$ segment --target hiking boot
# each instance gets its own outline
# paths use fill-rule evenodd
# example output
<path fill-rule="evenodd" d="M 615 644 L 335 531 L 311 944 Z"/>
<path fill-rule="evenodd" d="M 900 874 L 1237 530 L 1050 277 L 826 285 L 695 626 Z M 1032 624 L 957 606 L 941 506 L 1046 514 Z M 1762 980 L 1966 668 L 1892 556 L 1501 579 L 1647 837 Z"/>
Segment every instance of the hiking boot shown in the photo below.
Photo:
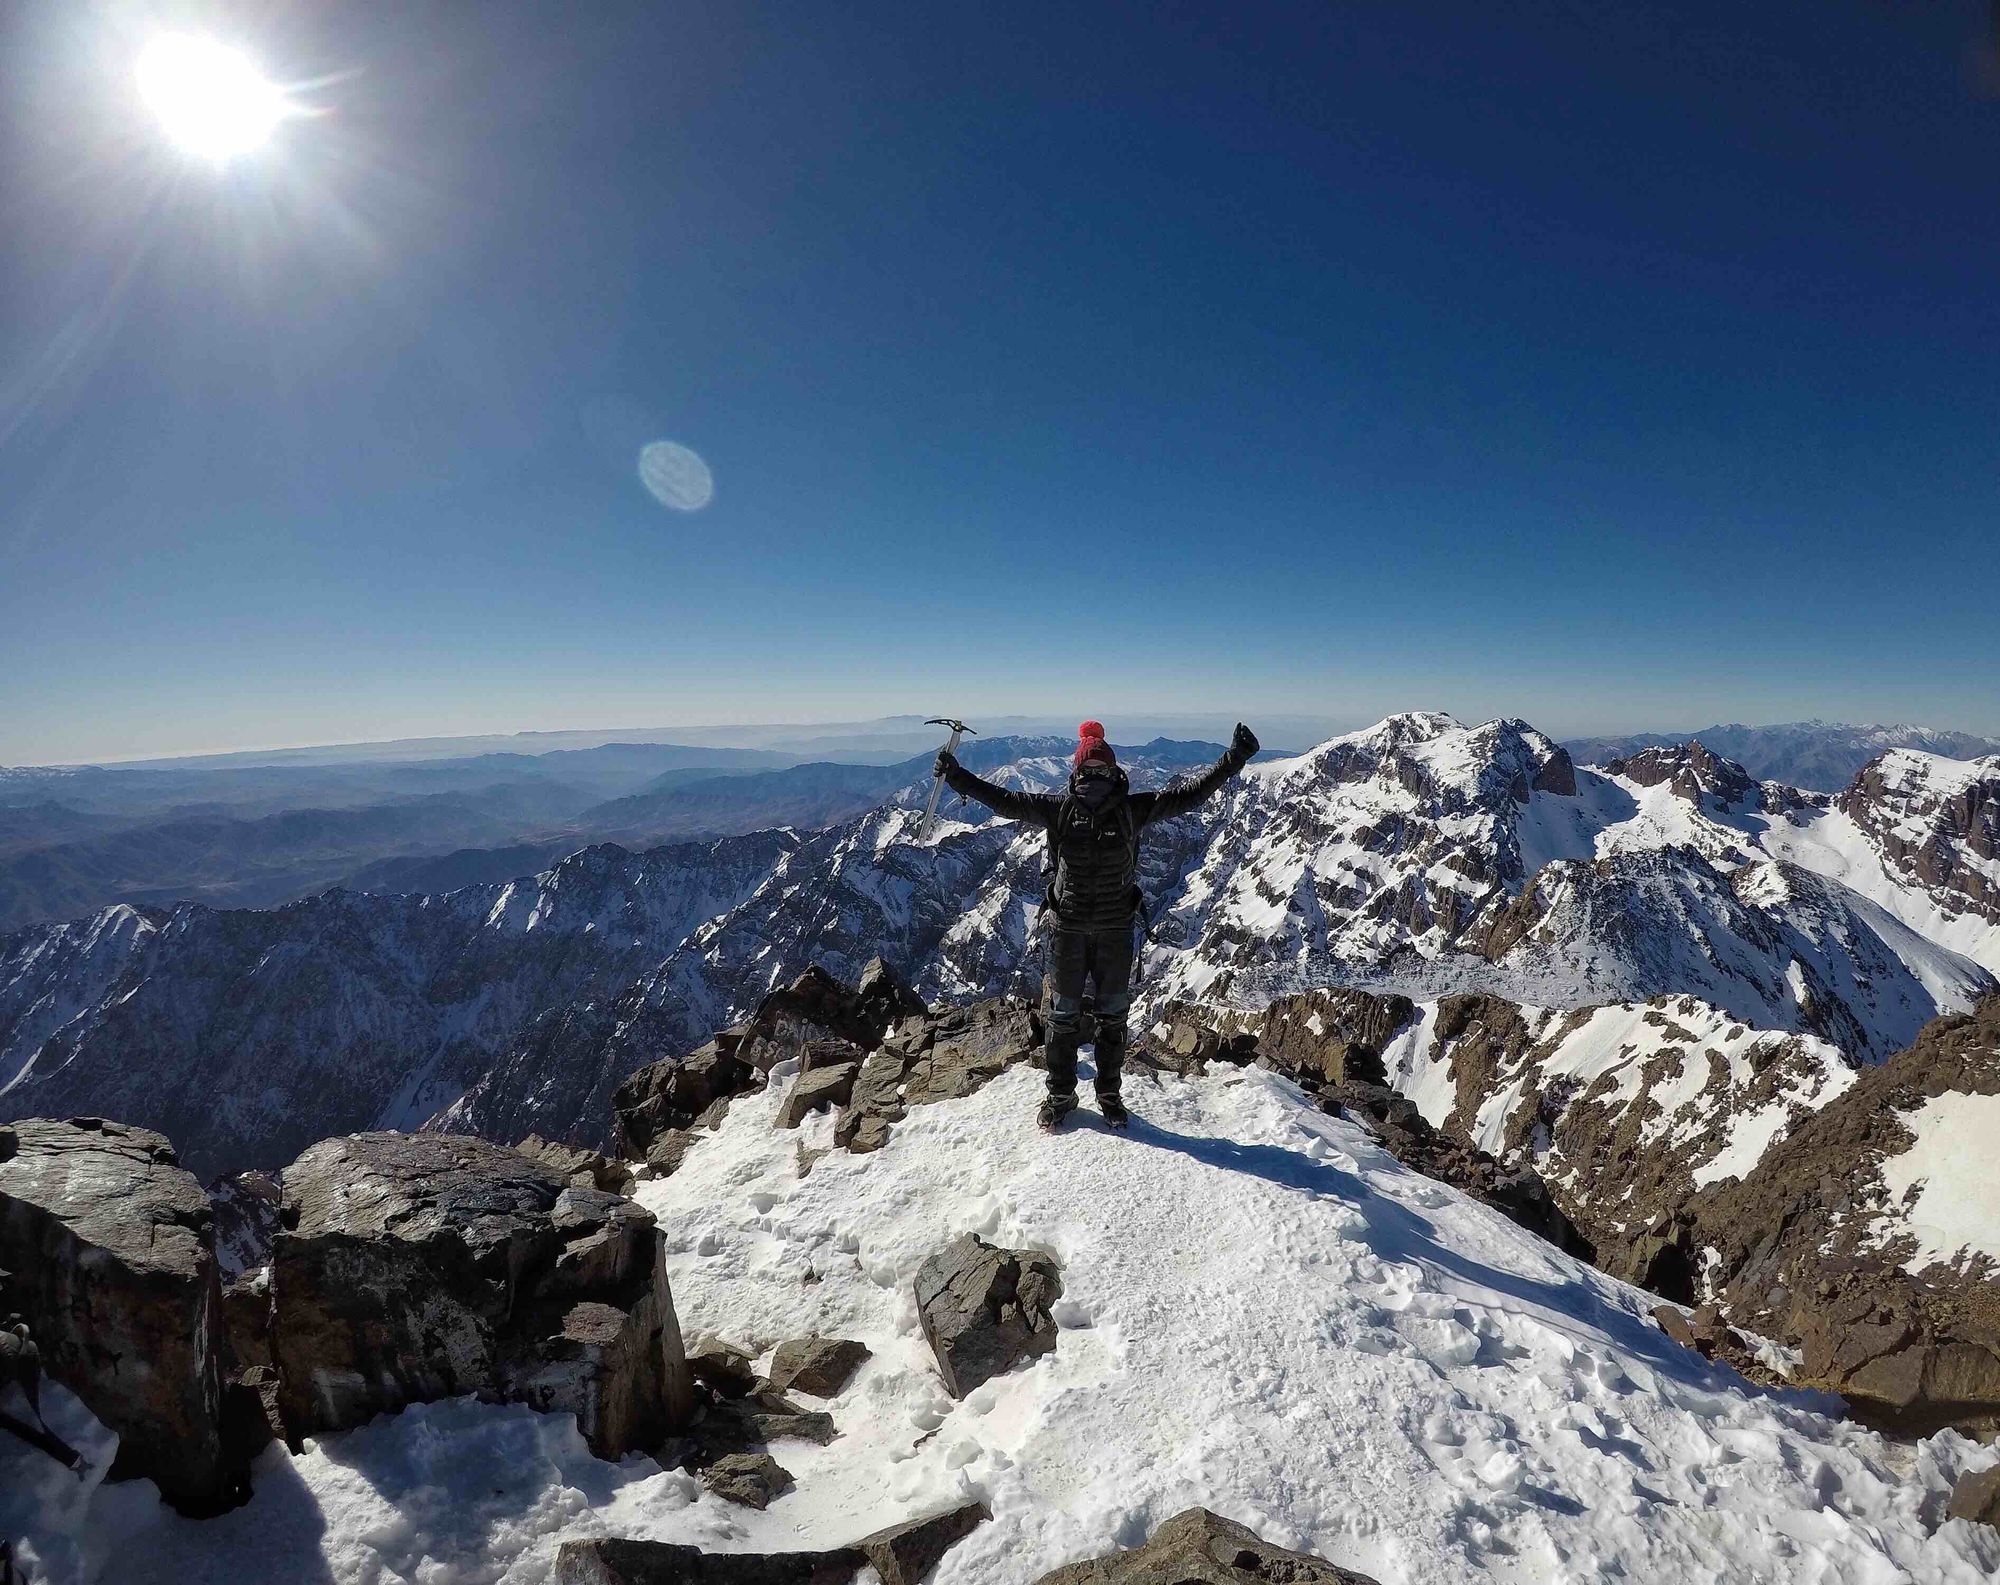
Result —
<path fill-rule="evenodd" d="M 1099 1111 L 1105 1123 L 1114 1129 L 1123 1129 L 1129 1125 L 1129 1114 L 1119 1094 L 1100 1094 L 1097 1098 Z"/>
<path fill-rule="evenodd" d="M 1052 1132 L 1059 1128 L 1063 1122 L 1076 1107 L 1075 1097 L 1064 1098 L 1051 1095 L 1043 1099 L 1037 1115 L 1037 1123 L 1042 1130 Z"/>

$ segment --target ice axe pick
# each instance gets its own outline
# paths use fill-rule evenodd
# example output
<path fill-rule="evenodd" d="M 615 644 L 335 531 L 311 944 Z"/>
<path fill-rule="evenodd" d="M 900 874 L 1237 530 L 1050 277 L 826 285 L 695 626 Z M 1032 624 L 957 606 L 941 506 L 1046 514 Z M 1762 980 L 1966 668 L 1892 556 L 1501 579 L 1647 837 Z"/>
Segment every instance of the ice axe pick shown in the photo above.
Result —
<path fill-rule="evenodd" d="M 941 774 L 934 773 L 934 781 L 918 833 L 920 843 L 928 840 L 944 782 Z M 952 718 L 929 718 L 925 724 L 947 725 L 951 730 L 943 751 L 954 754 L 964 734 L 980 735 L 962 721 Z"/>

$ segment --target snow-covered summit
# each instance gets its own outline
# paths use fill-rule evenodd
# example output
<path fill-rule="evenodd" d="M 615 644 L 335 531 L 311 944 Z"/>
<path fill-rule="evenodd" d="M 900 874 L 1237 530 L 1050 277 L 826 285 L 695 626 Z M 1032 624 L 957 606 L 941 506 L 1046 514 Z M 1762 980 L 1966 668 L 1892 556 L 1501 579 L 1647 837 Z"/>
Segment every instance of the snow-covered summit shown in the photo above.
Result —
<path fill-rule="evenodd" d="M 288 1454 L 267 1450 L 248 1506 L 207 1522 L 174 1518 L 141 1483 L 114 1486 L 9 1464 L 0 1522 L 28 1543 L 52 1585 L 88 1580 L 320 1579 L 332 1585 L 410 1578 L 540 1585 L 560 1540 L 596 1535 L 649 1536 L 724 1551 L 790 1550 L 844 1543 L 881 1525 L 977 1498 L 993 1513 L 939 1563 L 932 1585 L 1021 1585 L 1057 1564 L 1137 1543 L 1163 1519 L 1194 1502 L 1394 1585 L 1613 1578 L 1650 1582 L 1904 1581 L 1970 1585 L 2000 1566 L 2000 1536 L 1939 1514 L 1953 1480 L 1994 1455 L 1949 1431 L 1905 1447 L 1832 1415 L 1830 1399 L 1760 1389 L 1670 1342 L 1646 1316 L 1655 1300 L 1561 1254 L 1487 1208 L 1398 1164 L 1360 1126 L 1319 1113 L 1288 1080 L 1252 1069 L 1132 1083 L 1140 1124 L 1121 1137 L 1084 1120 L 1051 1138 L 1028 1120 L 1040 1075 L 1017 1066 L 969 1097 L 916 1107 L 875 1154 L 802 1156 L 827 1144 L 824 1116 L 797 1133 L 775 1126 L 786 1083 L 740 1099 L 672 1177 L 640 1189 L 664 1229 L 682 1327 L 715 1332 L 768 1358 L 776 1342 L 813 1333 L 862 1340 L 872 1355 L 828 1407 L 840 1434 L 826 1447 L 785 1439 L 771 1448 L 797 1484 L 760 1513 L 729 1504 L 644 1457 L 597 1464 L 566 1421 L 464 1400 L 412 1409 Z M 943 1389 L 919 1328 L 911 1281 L 927 1254 L 962 1232 L 1052 1253 L 1063 1265 L 1056 1350 L 955 1402 Z M 51 1392 L 57 1429 L 103 1461 L 104 1440 L 68 1393 Z"/>

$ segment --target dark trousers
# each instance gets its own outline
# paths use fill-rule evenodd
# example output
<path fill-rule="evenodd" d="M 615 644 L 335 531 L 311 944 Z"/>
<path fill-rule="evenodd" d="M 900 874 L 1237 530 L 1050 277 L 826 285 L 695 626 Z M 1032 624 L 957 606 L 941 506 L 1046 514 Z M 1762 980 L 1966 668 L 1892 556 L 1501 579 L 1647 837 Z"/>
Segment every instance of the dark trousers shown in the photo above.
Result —
<path fill-rule="evenodd" d="M 1082 1037 L 1082 1004 L 1087 985 L 1092 993 L 1097 1093 L 1114 1096 L 1119 1092 L 1127 1041 L 1134 949 L 1134 926 L 1130 924 L 1095 931 L 1055 927 L 1049 939 L 1050 1003 L 1046 1055 L 1048 1092 L 1054 1097 L 1072 1098 L 1076 1089 L 1078 1052 Z"/>

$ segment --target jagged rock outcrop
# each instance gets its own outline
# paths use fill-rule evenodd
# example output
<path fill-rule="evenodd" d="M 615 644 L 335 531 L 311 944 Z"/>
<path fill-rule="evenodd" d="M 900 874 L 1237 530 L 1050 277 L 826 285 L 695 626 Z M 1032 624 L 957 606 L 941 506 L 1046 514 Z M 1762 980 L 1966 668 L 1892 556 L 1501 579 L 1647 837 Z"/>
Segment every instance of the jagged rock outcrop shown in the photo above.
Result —
<path fill-rule="evenodd" d="M 788 1057 L 800 1057 L 800 1076 L 793 1093 L 798 1107 L 785 1126 L 794 1126 L 815 1107 L 846 1104 L 854 1074 L 819 1071 L 858 1065 L 898 1021 L 926 1019 L 926 1008 L 879 957 L 868 963 L 856 988 L 842 985 L 817 964 L 762 999 L 750 1019 L 720 1032 L 687 1056 L 662 1060 L 637 1070 L 619 1086 L 613 1098 L 615 1150 L 629 1159 L 645 1160 L 658 1172 L 674 1171 L 693 1139 L 688 1132 L 698 1120 L 719 1121 L 719 1108 L 733 1096 L 761 1087 L 774 1064 Z"/>
<path fill-rule="evenodd" d="M 1863 768 L 1835 803 L 1871 838 L 1892 874 L 1919 888 L 1948 913 L 1970 912 L 2000 923 L 2000 755 L 1960 761 L 1911 750 L 1894 750 L 1878 757 Z"/>
<path fill-rule="evenodd" d="M 1035 1585 L 1277 1585 L 1377 1585 L 1373 1579 L 1309 1554 L 1292 1551 L 1265 1542 L 1246 1527 L 1201 1508 L 1187 1510 L 1160 1525 L 1142 1547 L 1063 1566 L 1041 1576 Z"/>
<path fill-rule="evenodd" d="M 281 1410 L 290 1436 L 344 1429 L 406 1404 L 468 1393 L 575 1415 L 594 1452 L 610 1459 L 649 1446 L 692 1415 L 691 1389 L 658 1231 L 650 1214 L 628 1200 L 573 1185 L 547 1165 L 510 1149 L 458 1136 L 375 1133 L 328 1140 L 311 1148 L 285 1171 L 282 1225 L 274 1244 L 272 1353 L 281 1376 Z"/>
<path fill-rule="evenodd" d="M 2000 1212 L 1978 1150 L 2000 1124 L 2000 996 L 1993 996 L 1973 1014 L 1940 1018 L 1906 1051 L 1803 1120 L 1742 1178 L 1714 1185 L 1693 1199 L 1689 1211 L 1713 1287 L 1737 1322 L 1798 1343 L 1805 1351 L 1801 1376 L 1840 1392 L 1866 1414 L 1919 1431 L 1947 1424 L 1988 1431 L 2000 1428 Z"/>
<path fill-rule="evenodd" d="M 630 1193 L 634 1180 L 630 1165 L 597 1151 L 544 1139 L 538 1135 L 531 1135 L 514 1146 L 520 1152 L 544 1163 L 563 1176 L 574 1186 L 593 1188 L 610 1194 L 625 1195 Z"/>
<path fill-rule="evenodd" d="M 920 1323 L 936 1359 L 947 1390 L 960 1399 L 1021 1361 L 1042 1356 L 1056 1348 L 1057 1329 L 1050 1311 L 1063 1289 L 1059 1269 L 1052 1257 L 1037 1251 L 1015 1251 L 998 1248 L 968 1232 L 936 1252 L 918 1268 L 914 1288 Z"/>
<path fill-rule="evenodd" d="M 877 1149 L 887 1140 L 891 1126 L 915 1106 L 971 1094 L 1012 1065 L 1033 1060 L 1042 1048 L 1045 1033 L 1035 1008 L 1016 997 L 999 997 L 907 1019 L 866 1058 L 855 1078 L 850 1096 L 836 1122 L 835 1141 L 857 1154 Z"/>
<path fill-rule="evenodd" d="M 223 1439 L 220 1364 L 222 1310 L 209 1199 L 160 1134 L 91 1118 L 62 1121 L 31 1119 L 0 1128 L 0 1266 L 10 1271 L 8 1298 L 30 1325 L 45 1372 L 77 1395 L 121 1439 L 114 1472 L 153 1479 L 166 1500 L 191 1515 L 217 1512 L 248 1494 L 240 1457 Z"/>
<path fill-rule="evenodd" d="M 1613 759 L 1602 767 L 1607 773 L 1644 787 L 1666 784 L 1674 795 L 1699 809 L 1708 798 L 1724 810 L 1763 808 L 1762 788 L 1742 766 L 1710 751 L 1696 738 L 1679 745 L 1650 747 L 1628 758 Z"/>
<path fill-rule="evenodd" d="M 1149 1032 L 1148 1043 L 1159 1054 L 1192 1062 L 1256 1060 L 1307 1085 L 1336 1084 L 1350 1080 L 1379 1084 L 1387 1082 L 1380 1055 L 1386 1046 L 1416 1018 L 1416 1006 L 1406 997 L 1349 989 L 1323 989 L 1279 998 L 1257 1011 L 1217 1009 L 1182 1003 L 1165 1008 Z"/>

